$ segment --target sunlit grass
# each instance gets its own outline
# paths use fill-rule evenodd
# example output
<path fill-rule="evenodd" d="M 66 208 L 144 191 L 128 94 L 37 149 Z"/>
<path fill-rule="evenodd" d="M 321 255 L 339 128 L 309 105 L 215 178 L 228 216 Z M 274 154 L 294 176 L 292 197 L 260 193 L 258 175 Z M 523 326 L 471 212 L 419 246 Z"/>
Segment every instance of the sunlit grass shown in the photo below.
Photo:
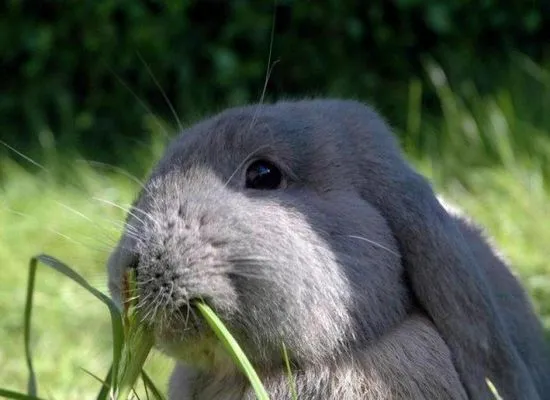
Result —
<path fill-rule="evenodd" d="M 23 314 L 28 260 L 34 255 L 45 252 L 63 260 L 84 276 L 94 286 L 107 294 L 105 261 L 119 234 L 124 215 L 122 210 L 107 203 L 129 204 L 138 185 L 124 176 L 95 171 L 81 164 L 74 165 L 74 180 L 69 183 L 58 183 L 48 174 L 40 171 L 37 176 L 25 171 L 5 159 L 0 168 L 10 178 L 3 182 L 0 209 L 0 258 L 3 263 L 0 284 L 0 313 L 3 317 L 0 323 L 0 387 L 21 391 L 25 391 L 27 377 L 23 343 Z M 97 382 L 81 368 L 103 378 L 112 360 L 111 344 L 111 329 L 109 315 L 103 305 L 68 279 L 64 279 L 54 272 L 45 270 L 37 278 L 34 305 L 32 345 L 38 382 L 42 396 L 47 394 L 55 398 L 72 399 L 93 398 L 97 393 Z M 172 363 L 156 353 L 152 358 L 151 370 L 161 384 L 165 384 Z"/>

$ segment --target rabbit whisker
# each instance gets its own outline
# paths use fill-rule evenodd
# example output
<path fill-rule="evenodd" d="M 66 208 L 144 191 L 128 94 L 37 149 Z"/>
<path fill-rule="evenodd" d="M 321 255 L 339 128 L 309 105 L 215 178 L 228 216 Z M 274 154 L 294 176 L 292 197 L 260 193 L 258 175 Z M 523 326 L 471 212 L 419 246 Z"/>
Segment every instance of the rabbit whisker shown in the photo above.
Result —
<path fill-rule="evenodd" d="M 364 241 L 382 249 L 395 256 L 401 258 L 401 255 L 396 252 L 377 242 L 366 238 L 361 236 L 353 235 L 345 235 L 348 237 Z"/>

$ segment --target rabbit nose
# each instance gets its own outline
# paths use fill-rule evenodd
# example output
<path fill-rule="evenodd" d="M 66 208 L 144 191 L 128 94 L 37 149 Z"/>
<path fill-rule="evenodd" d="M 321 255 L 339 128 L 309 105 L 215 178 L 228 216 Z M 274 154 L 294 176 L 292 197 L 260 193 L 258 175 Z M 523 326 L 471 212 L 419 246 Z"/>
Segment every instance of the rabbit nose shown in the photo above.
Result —
<path fill-rule="evenodd" d="M 184 274 L 179 271 L 175 271 L 161 264 L 149 269 L 141 270 L 138 281 L 138 289 L 142 297 L 148 301 L 162 300 L 165 305 L 169 305 L 178 306 L 188 302 L 192 296 L 187 287 Z"/>

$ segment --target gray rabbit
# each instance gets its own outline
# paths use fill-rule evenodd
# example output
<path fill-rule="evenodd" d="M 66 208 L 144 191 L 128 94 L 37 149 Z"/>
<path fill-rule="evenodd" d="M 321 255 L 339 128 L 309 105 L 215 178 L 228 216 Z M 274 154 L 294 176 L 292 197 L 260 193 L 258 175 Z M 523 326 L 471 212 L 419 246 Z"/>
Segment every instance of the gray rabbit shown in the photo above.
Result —
<path fill-rule="evenodd" d="M 283 342 L 290 354 L 298 399 L 492 399 L 485 378 L 491 379 L 504 399 L 550 399 L 550 363 L 540 324 L 522 287 L 473 223 L 444 209 L 428 182 L 406 163 L 388 126 L 370 107 L 354 101 L 317 99 L 233 108 L 189 127 L 171 143 L 136 200 L 120 242 L 108 262 L 111 295 L 120 303 L 122 272 L 128 268 L 136 268 L 143 319 L 154 326 L 158 347 L 179 361 L 170 380 L 170 399 L 254 399 L 252 390 L 189 302 L 201 298 L 217 311 L 247 353 L 273 400 L 290 399 L 292 393 L 281 354 Z"/>

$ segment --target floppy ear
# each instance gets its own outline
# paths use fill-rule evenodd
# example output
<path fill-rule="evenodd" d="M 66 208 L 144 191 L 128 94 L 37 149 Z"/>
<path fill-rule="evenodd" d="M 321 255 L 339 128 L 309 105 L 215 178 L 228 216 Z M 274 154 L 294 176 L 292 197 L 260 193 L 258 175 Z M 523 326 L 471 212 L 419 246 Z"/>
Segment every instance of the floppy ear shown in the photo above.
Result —
<path fill-rule="evenodd" d="M 537 392 L 524 364 L 505 329 L 502 318 L 486 276 L 451 217 L 440 204 L 427 180 L 414 171 L 402 156 L 388 127 L 376 113 L 367 107 L 355 102 L 330 103 L 325 115 L 339 120 L 343 126 L 343 132 L 338 133 L 346 137 L 347 158 L 354 161 L 354 185 L 362 197 L 377 207 L 386 219 L 398 242 L 413 291 L 418 301 L 430 317 L 450 348 L 457 370 L 471 399 L 492 398 L 484 379 L 489 378 L 501 393 L 506 393 L 510 399 L 539 399 Z"/>

